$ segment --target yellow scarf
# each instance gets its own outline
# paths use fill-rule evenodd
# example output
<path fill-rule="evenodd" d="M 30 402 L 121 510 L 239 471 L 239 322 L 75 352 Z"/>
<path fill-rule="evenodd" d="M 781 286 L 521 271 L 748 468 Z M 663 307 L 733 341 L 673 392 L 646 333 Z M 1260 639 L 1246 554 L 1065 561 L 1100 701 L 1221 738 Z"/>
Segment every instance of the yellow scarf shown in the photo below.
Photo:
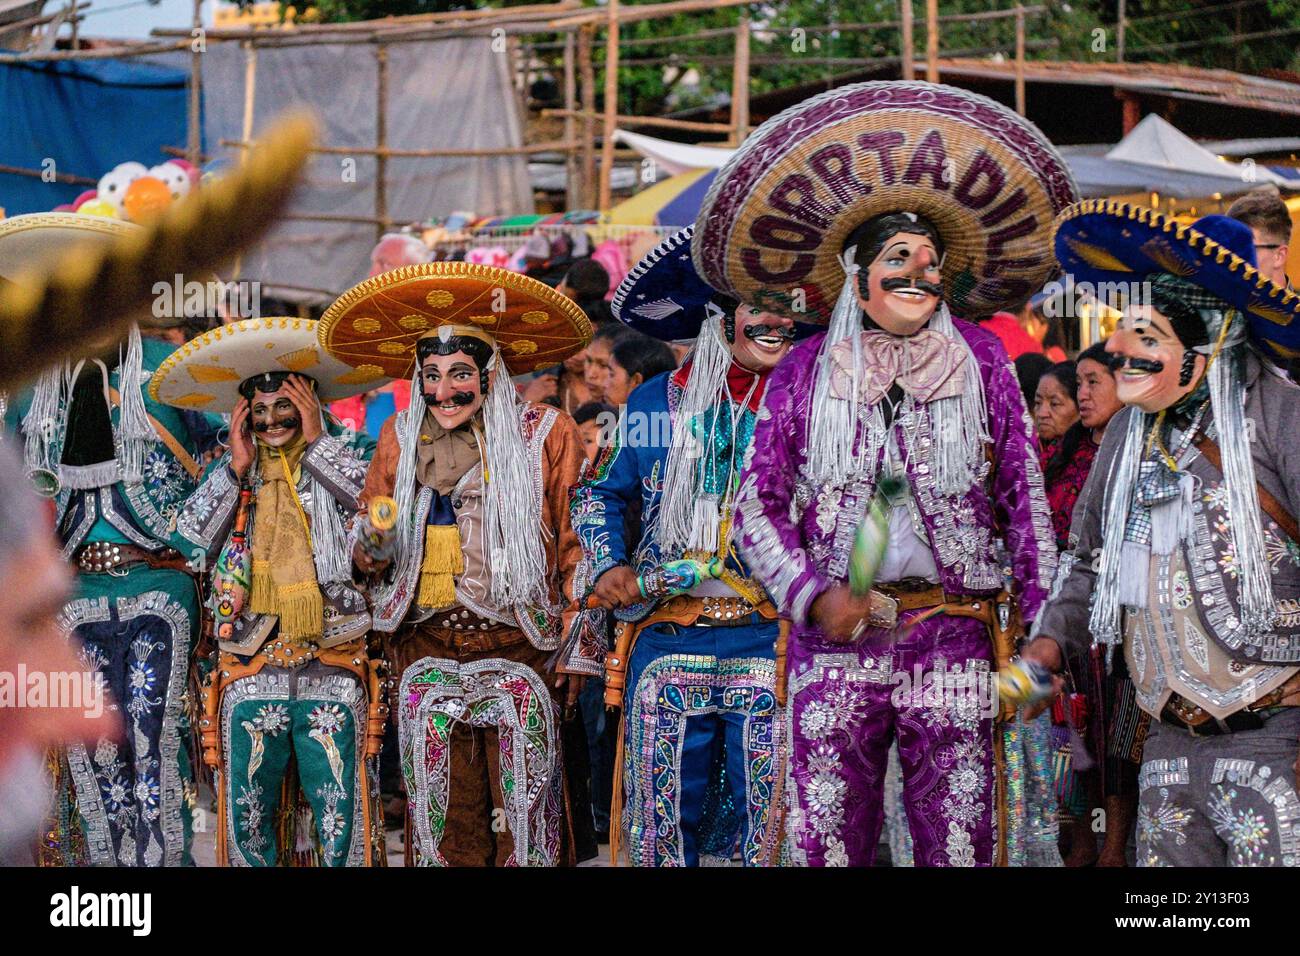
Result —
<path fill-rule="evenodd" d="M 256 496 L 256 507 L 252 538 L 252 586 L 250 606 L 253 613 L 278 615 L 281 639 L 300 641 L 319 639 L 323 628 L 323 600 L 316 576 L 308 518 L 296 491 L 300 462 L 308 446 L 302 435 L 282 450 L 257 442 L 258 466 L 263 483 Z"/>
<path fill-rule="evenodd" d="M 479 442 L 472 427 L 448 432 L 439 425 L 431 412 L 426 412 L 417 453 L 417 480 L 423 485 L 431 488 L 440 496 L 449 496 L 465 473 L 481 461 Z M 426 524 L 420 577 L 416 602 L 419 606 L 437 609 L 452 606 L 456 602 L 455 577 L 464 573 L 465 567 L 458 523 L 453 520 L 449 525 Z M 436 500 L 430 507 L 437 507 Z"/>

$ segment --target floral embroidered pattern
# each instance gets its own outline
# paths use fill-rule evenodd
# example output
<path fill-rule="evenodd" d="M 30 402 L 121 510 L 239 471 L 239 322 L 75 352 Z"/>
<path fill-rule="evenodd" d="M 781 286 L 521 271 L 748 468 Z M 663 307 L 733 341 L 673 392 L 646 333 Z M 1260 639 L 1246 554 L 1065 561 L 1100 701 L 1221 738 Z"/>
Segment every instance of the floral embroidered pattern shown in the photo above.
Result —
<path fill-rule="evenodd" d="M 1251 807 L 1234 808 L 1233 802 L 1238 796 L 1236 788 L 1219 785 L 1209 798 L 1208 811 L 1216 832 L 1229 845 L 1235 866 L 1272 866 L 1276 863 L 1274 856 L 1264 854 L 1269 847 L 1270 828 L 1264 816 Z"/>
<path fill-rule="evenodd" d="M 1176 846 L 1184 846 L 1187 841 L 1186 831 L 1193 818 L 1192 811 L 1170 801 L 1168 787 L 1159 790 L 1161 803 L 1157 808 L 1151 809 L 1144 803 L 1139 805 L 1137 823 L 1137 837 L 1140 854 L 1146 867 L 1166 865 L 1160 854 L 1160 846 L 1171 839 Z"/>

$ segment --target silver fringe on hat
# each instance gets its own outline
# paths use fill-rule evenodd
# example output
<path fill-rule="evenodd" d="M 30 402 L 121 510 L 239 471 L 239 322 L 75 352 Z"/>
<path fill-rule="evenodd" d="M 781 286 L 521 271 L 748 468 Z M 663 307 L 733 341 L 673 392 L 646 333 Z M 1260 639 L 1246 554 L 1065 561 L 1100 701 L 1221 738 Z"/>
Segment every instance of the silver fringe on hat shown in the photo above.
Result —
<path fill-rule="evenodd" d="M 1248 636 L 1267 634 L 1275 625 L 1277 612 L 1261 522 L 1256 480 L 1245 416 L 1245 324 L 1234 310 L 1198 309 L 1213 339 L 1229 323 L 1219 356 L 1212 356 L 1207 373 L 1212 421 L 1222 460 L 1227 507 L 1240 584 L 1240 617 Z M 1128 427 L 1107 484 L 1102 517 L 1102 548 L 1089 626 L 1096 642 L 1114 645 L 1122 640 L 1122 608 L 1146 606 L 1150 553 L 1167 554 L 1194 535 L 1192 517 L 1194 482 L 1189 474 L 1179 475 L 1179 496 L 1151 509 L 1152 528 L 1150 548 L 1124 539 L 1147 439 L 1156 418 L 1135 409 L 1130 415 Z M 1202 353 L 1212 353 L 1213 346 L 1198 347 Z"/>
<path fill-rule="evenodd" d="M 814 386 L 808 444 L 809 471 L 815 481 L 839 485 L 863 470 L 874 471 L 887 436 L 883 409 L 879 404 L 866 411 L 866 434 L 855 454 L 864 406 L 857 400 L 838 400 L 831 395 L 832 349 L 844 340 L 852 340 L 853 357 L 850 394 L 857 397 L 861 381 L 862 363 L 861 338 L 863 313 L 856 283 L 861 268 L 853 261 L 857 247 L 848 247 L 839 259 L 846 275 L 817 359 L 820 366 Z M 963 393 L 928 404 L 934 443 L 933 467 L 939 495 L 962 495 L 976 482 L 984 457 L 984 443 L 988 441 L 986 400 L 979 366 L 963 337 L 957 332 L 946 303 L 940 302 L 927 327 L 961 344 L 965 352 Z"/>
<path fill-rule="evenodd" d="M 145 458 L 159 439 L 149 419 L 143 399 L 144 374 L 142 340 L 138 325 L 132 324 L 125 356 L 119 351 L 119 418 L 113 429 L 115 460 L 71 469 L 54 460 L 61 455 L 68 422 L 73 388 L 87 360 L 81 360 L 75 366 L 66 361 L 46 369 L 39 377 L 33 393 L 32 403 L 23 421 L 25 459 L 29 471 L 47 471 L 57 476 L 63 488 L 94 488 L 113 484 L 120 480 L 135 485 L 143 479 Z M 103 377 L 106 406 L 113 407 L 109 397 L 109 370 L 101 360 L 93 359 Z"/>
<path fill-rule="evenodd" d="M 732 359 L 731 351 L 721 334 L 722 310 L 712 303 L 708 304 L 709 319 L 704 323 L 688 357 L 692 364 L 676 413 L 664 476 L 664 493 L 659 512 L 657 534 L 660 547 L 666 556 L 677 556 L 685 550 L 698 550 L 715 553 L 720 545 L 720 497 L 715 494 L 706 494 L 703 487 L 706 469 L 701 466 L 708 449 L 693 433 L 691 425 L 716 406 L 729 405 L 727 375 Z"/>

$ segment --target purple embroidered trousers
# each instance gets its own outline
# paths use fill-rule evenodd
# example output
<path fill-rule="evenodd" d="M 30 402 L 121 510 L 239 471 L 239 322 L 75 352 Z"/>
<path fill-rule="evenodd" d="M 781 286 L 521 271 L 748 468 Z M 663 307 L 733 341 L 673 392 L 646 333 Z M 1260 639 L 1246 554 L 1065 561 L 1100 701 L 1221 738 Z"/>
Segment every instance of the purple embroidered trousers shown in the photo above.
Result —
<path fill-rule="evenodd" d="M 991 645 L 987 629 L 977 621 L 939 616 L 908 627 L 915 613 L 902 615 L 894 632 L 871 629 L 855 644 L 830 643 L 814 632 L 792 633 L 789 650 L 789 703 L 786 716 L 791 747 L 787 830 L 792 863 L 816 866 L 868 866 L 873 863 L 883 824 L 883 789 L 890 743 L 897 737 L 903 776 L 904 803 L 918 866 L 990 866 L 994 851 L 992 737 L 996 696 L 990 676 Z"/>

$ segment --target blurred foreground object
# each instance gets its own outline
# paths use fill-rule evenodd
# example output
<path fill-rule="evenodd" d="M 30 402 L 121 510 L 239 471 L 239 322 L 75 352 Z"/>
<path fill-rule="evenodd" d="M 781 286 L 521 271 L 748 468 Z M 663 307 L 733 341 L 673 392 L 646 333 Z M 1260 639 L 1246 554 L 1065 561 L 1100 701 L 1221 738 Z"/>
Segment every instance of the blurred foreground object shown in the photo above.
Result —
<path fill-rule="evenodd" d="M 73 351 L 85 351 L 88 341 L 110 342 L 118 338 L 132 319 L 146 319 L 159 276 L 207 274 L 260 238 L 283 209 L 306 164 L 316 137 L 317 123 L 301 113 L 273 125 L 239 170 L 176 202 L 147 228 L 125 232 L 107 248 L 96 249 L 91 241 L 81 243 L 57 256 L 36 261 L 0 278 L 0 387 L 8 387 L 33 377 L 43 367 Z M 48 227 L 66 219 L 70 227 L 89 218 L 75 213 L 44 213 L 0 221 L 0 244 L 33 226 Z"/>

